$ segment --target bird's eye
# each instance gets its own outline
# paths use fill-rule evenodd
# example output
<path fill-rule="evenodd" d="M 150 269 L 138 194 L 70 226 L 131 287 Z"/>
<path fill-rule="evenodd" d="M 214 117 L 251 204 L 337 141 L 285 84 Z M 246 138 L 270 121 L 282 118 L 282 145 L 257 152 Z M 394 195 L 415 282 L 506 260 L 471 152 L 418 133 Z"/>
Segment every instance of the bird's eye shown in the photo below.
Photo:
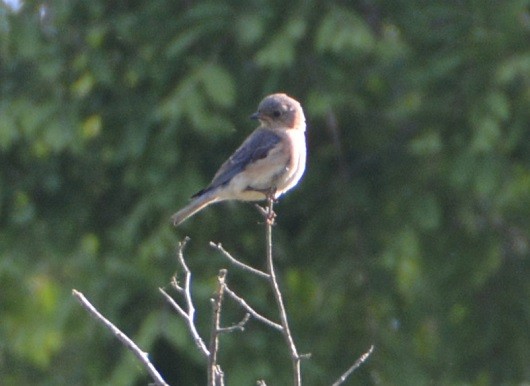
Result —
<path fill-rule="evenodd" d="M 273 110 L 273 116 L 277 118 L 280 117 L 281 113 L 279 110 L 275 110 L 274 112 Z"/>

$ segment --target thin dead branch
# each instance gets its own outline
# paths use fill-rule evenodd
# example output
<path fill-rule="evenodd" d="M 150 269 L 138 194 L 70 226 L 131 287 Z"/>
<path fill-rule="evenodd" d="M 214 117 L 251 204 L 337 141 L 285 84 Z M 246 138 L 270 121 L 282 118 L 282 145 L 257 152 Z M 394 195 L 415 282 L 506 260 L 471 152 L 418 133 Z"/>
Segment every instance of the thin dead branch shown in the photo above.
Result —
<path fill-rule="evenodd" d="M 227 286 L 225 288 L 226 293 L 235 301 L 240 305 L 251 315 L 256 319 L 265 324 L 280 331 L 284 328 L 279 324 L 274 322 L 263 316 L 253 309 L 244 299 L 240 297 Z"/>
<path fill-rule="evenodd" d="M 372 345 L 367 352 L 366 352 L 359 357 L 355 362 L 345 373 L 341 375 L 338 380 L 333 383 L 332 386 L 338 386 L 344 383 L 350 375 L 364 363 L 369 357 L 372 353 L 374 349 L 374 345 Z"/>
<path fill-rule="evenodd" d="M 240 261 L 235 258 L 227 251 L 223 247 L 221 243 L 210 242 L 210 246 L 215 249 L 222 253 L 232 264 L 246 271 L 254 274 L 260 277 L 267 279 L 269 278 L 269 274 L 257 269 L 250 266 Z"/>
<path fill-rule="evenodd" d="M 187 236 L 183 241 L 179 243 L 177 253 L 177 259 L 185 274 L 183 287 L 179 285 L 175 277 L 172 281 L 173 287 L 184 296 L 186 304 L 186 310 L 182 307 L 163 289 L 159 287 L 159 290 L 170 304 L 183 318 L 187 324 L 195 343 L 203 355 L 207 358 L 210 356 L 210 352 L 199 334 L 195 325 L 195 309 L 191 294 L 191 272 L 185 262 L 183 251 L 189 239 Z"/>
<path fill-rule="evenodd" d="M 220 327 L 219 332 L 222 333 L 231 333 L 237 331 L 244 331 L 245 326 L 248 321 L 250 320 L 250 316 L 252 316 L 248 313 L 246 313 L 242 320 L 236 324 L 228 327 Z"/>
<path fill-rule="evenodd" d="M 148 354 L 142 350 L 125 334 L 99 312 L 86 298 L 82 293 L 74 289 L 73 288 L 72 294 L 96 321 L 100 323 L 113 333 L 124 345 L 128 349 L 135 355 L 146 369 L 153 380 L 155 385 L 160 386 L 169 386 L 155 368 L 148 358 Z"/>
<path fill-rule="evenodd" d="M 287 315 L 282 296 L 275 273 L 272 250 L 272 227 L 274 224 L 276 215 L 273 210 L 274 198 L 273 191 L 267 197 L 267 206 L 262 212 L 265 219 L 266 239 L 266 254 L 269 279 L 276 303 L 279 311 L 282 328 L 282 334 L 287 344 L 290 353 L 293 370 L 293 386 L 301 386 L 301 356 L 299 355 L 292 336 L 289 325 Z"/>
<path fill-rule="evenodd" d="M 208 367 L 208 384 L 211 386 L 217 386 L 224 383 L 224 375 L 218 363 L 218 359 L 220 327 L 222 305 L 225 287 L 225 282 L 227 271 L 223 269 L 220 270 L 217 278 L 218 280 L 218 285 L 215 297 L 212 301 L 212 326 L 211 326 L 209 351 L 210 351 Z"/>

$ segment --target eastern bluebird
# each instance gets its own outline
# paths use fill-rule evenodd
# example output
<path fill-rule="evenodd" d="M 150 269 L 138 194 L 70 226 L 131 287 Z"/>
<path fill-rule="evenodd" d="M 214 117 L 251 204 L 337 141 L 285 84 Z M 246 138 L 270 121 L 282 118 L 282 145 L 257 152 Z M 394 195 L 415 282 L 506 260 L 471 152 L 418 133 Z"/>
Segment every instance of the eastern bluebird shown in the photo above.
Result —
<path fill-rule="evenodd" d="M 260 125 L 218 170 L 209 186 L 192 196 L 192 201 L 185 207 L 172 216 L 173 225 L 177 226 L 189 217 L 212 203 L 227 200 L 257 201 L 266 199 L 268 194 L 273 193 L 275 199 L 292 188 L 297 184 L 305 170 L 306 154 L 305 131 L 306 127 L 304 114 L 300 103 L 283 93 L 277 93 L 265 97 L 258 106 L 258 111 L 250 117 L 259 120 Z"/>

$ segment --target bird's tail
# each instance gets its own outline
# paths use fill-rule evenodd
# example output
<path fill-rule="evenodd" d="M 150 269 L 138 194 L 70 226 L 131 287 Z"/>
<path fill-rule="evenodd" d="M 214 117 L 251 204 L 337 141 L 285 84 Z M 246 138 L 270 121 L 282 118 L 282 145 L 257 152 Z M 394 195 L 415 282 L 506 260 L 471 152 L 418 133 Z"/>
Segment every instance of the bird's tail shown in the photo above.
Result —
<path fill-rule="evenodd" d="M 171 217 L 174 226 L 177 226 L 190 217 L 207 206 L 219 200 L 216 196 L 214 191 L 210 191 L 194 198 L 188 205 L 177 212 Z"/>

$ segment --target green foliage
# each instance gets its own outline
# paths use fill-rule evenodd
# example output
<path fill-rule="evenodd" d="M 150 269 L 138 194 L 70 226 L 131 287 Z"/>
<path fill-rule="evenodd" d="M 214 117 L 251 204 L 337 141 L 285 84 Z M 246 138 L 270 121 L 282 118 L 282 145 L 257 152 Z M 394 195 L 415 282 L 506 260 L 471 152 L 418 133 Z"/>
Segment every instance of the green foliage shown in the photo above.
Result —
<path fill-rule="evenodd" d="M 214 274 L 227 263 L 207 246 L 210 240 L 223 243 L 234 255 L 260 268 L 264 262 L 263 230 L 251 205 L 223 203 L 204 211 L 174 231 L 168 217 L 211 178 L 216 169 L 253 127 L 248 118 L 264 95 L 281 90 L 302 101 L 308 120 L 309 162 L 304 182 L 277 205 L 278 223 L 274 230 L 275 251 L 294 334 L 301 351 L 314 354 L 302 366 L 306 385 L 330 383 L 373 343 L 374 355 L 351 379 L 350 384 L 441 385 L 522 384 L 530 379 L 530 130 L 530 4 L 526 1 L 482 2 L 340 1 L 278 2 L 274 1 L 112 2 L 98 0 L 39 3 L 27 1 L 17 13 L 0 2 L 0 378 L 3 384 L 146 384 L 148 378 L 129 353 L 88 317 L 71 296 L 72 287 L 84 292 L 104 314 L 142 345 L 171 384 L 204 384 L 204 363 L 180 319 L 170 311 L 158 292 L 176 271 L 174 248 L 184 234 L 192 237 L 186 256 L 193 271 L 199 330 L 207 336 L 210 310 L 208 299 L 215 287 Z M 228 384 L 243 385 L 264 377 L 268 384 L 289 384 L 287 352 L 279 335 L 252 321 L 244 333 L 223 336 L 221 358 Z M 228 275 L 229 284 L 265 314 L 274 310 L 269 291 L 232 267 Z M 225 325 L 241 320 L 242 311 L 227 303 L 223 317 Z"/>

